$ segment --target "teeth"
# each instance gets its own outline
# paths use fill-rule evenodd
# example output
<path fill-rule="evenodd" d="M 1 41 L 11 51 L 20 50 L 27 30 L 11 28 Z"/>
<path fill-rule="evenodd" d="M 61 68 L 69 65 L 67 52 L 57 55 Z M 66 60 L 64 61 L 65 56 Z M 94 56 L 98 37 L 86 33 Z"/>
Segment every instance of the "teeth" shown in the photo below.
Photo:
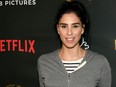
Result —
<path fill-rule="evenodd" d="M 67 40 L 73 40 L 75 38 L 67 38 Z"/>
<path fill-rule="evenodd" d="M 66 39 L 69 40 L 73 40 L 73 38 L 69 38 L 71 39 Z"/>

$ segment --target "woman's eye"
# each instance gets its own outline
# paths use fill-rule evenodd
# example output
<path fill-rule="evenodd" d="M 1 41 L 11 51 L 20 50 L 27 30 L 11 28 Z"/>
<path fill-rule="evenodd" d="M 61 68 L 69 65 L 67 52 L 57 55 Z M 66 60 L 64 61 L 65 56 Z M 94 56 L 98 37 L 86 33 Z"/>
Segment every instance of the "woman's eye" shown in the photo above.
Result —
<path fill-rule="evenodd" d="M 74 25 L 73 28 L 78 28 L 78 25 Z"/>
<path fill-rule="evenodd" d="M 61 28 L 64 28 L 62 29 L 66 28 L 66 25 L 62 25 Z"/>

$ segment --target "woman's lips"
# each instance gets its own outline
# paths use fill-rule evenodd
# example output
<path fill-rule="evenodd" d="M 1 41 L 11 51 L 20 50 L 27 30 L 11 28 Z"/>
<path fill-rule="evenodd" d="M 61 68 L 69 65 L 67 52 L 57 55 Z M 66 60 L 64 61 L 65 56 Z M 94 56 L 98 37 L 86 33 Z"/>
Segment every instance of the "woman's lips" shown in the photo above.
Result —
<path fill-rule="evenodd" d="M 66 41 L 70 43 L 74 41 L 75 38 L 73 37 L 69 38 L 66 38 Z"/>

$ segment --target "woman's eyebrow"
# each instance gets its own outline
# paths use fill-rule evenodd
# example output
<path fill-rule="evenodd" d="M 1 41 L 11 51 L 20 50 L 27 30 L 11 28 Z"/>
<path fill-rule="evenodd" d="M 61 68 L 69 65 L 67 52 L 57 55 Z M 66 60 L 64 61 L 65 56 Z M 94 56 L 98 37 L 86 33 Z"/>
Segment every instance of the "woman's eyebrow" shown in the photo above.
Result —
<path fill-rule="evenodd" d="M 66 23 L 59 23 L 59 25 L 69 25 Z"/>
<path fill-rule="evenodd" d="M 66 23 L 59 23 L 59 25 L 69 25 Z M 82 23 L 72 23 L 72 25 L 78 24 L 79 25 Z"/>
<path fill-rule="evenodd" d="M 82 23 L 72 23 L 72 25 L 78 24 L 79 25 Z"/>

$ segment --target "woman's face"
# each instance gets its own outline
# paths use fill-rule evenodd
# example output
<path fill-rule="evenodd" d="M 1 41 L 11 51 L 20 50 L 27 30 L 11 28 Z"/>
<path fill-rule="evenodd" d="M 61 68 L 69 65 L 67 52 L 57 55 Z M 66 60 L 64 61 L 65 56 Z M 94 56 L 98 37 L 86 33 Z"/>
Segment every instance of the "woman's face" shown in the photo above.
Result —
<path fill-rule="evenodd" d="M 66 13 L 68 14 L 64 14 L 59 21 L 59 23 L 57 25 L 57 31 L 59 35 L 62 42 L 62 46 L 64 46 L 68 48 L 73 48 L 79 46 L 79 41 L 81 37 L 81 36 L 84 32 L 84 28 L 83 30 L 84 25 L 82 25 L 82 21 L 81 23 L 79 16 L 78 18 L 75 13 Z"/>

